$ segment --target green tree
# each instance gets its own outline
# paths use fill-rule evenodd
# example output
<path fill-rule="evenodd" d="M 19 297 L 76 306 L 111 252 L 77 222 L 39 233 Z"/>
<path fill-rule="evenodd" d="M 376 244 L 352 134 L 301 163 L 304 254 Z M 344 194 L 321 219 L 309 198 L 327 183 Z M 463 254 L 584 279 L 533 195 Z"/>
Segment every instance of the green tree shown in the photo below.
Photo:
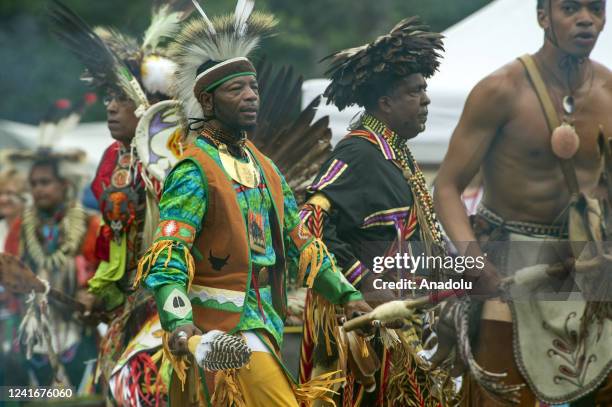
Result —
<path fill-rule="evenodd" d="M 265 53 L 270 60 L 280 64 L 292 64 L 296 70 L 307 78 L 323 76 L 326 65 L 318 62 L 324 57 L 337 50 L 362 44 L 389 30 L 399 19 L 418 14 L 435 30 L 441 31 L 483 6 L 492 0 L 311 0 L 307 1 L 287 0 L 257 0 L 257 8 L 273 12 L 279 20 L 277 34 L 264 42 L 260 55 Z M 49 2 L 45 0 L 5 0 L 0 3 L 0 59 L 3 63 L 3 72 L 0 78 L 0 91 L 4 97 L 0 101 L 0 118 L 25 122 L 36 123 L 55 99 L 62 98 L 78 99 L 86 90 L 78 79 L 82 69 L 79 63 L 50 33 L 50 24 L 46 17 L 46 10 Z M 150 20 L 150 0 L 106 0 L 102 1 L 62 0 L 92 25 L 111 25 L 134 35 L 141 35 Z M 227 0 L 206 0 L 204 3 L 209 16 L 232 11 L 235 3 Z M 104 108 L 98 104 L 84 116 L 84 120 L 104 120 Z"/>

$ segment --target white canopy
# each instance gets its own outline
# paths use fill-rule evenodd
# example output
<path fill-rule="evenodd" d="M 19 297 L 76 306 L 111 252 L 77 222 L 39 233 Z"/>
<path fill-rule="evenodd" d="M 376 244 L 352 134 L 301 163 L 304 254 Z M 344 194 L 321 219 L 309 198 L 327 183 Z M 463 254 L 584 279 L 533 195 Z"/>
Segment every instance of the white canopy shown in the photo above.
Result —
<path fill-rule="evenodd" d="M 543 43 L 543 32 L 536 20 L 536 0 L 496 0 L 445 31 L 445 52 L 439 72 L 429 80 L 428 91 L 431 102 L 426 131 L 409 143 L 417 160 L 422 163 L 435 164 L 441 162 L 445 154 L 450 137 L 458 121 L 468 94 L 479 80 L 520 55 L 537 51 Z M 324 105 L 319 109 L 318 116 L 329 115 L 334 141 L 338 141 L 346 133 L 346 129 L 351 119 L 360 110 L 353 107 L 340 112 L 334 106 Z M 612 68 L 612 29 L 607 28 L 600 36 L 592 55 L 593 59 Z M 327 79 L 314 79 L 305 82 L 303 89 L 303 101 L 304 105 L 323 92 L 328 83 Z M 608 20 L 612 19 L 612 7 L 607 7 Z"/>
<path fill-rule="evenodd" d="M 88 170 L 93 174 L 103 153 L 110 144 L 114 141 L 111 137 L 106 122 L 92 122 L 88 123 L 82 123 L 64 135 L 59 140 L 54 143 L 53 148 L 62 151 L 78 148 L 84 150 L 87 155 L 87 164 Z M 38 126 L 3 120 L 0 120 L 0 149 L 9 148 L 34 148 L 37 144 L 39 130 Z"/>

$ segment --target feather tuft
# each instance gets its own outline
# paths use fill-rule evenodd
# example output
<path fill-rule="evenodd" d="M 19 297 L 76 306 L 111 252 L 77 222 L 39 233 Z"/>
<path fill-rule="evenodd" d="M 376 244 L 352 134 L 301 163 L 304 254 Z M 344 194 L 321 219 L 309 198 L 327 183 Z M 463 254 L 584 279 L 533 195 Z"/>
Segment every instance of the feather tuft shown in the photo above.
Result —
<path fill-rule="evenodd" d="M 238 0 L 236 6 L 234 14 L 234 19 L 235 31 L 238 36 L 243 36 L 247 29 L 247 21 L 253 11 L 255 2 L 252 0 Z"/>
<path fill-rule="evenodd" d="M 171 11 L 170 5 L 166 4 L 155 10 L 154 9 L 150 25 L 144 34 L 142 48 L 150 52 L 155 52 L 160 42 L 175 35 L 179 31 L 183 13 L 178 11 Z"/>
<path fill-rule="evenodd" d="M 417 72 L 428 78 L 435 73 L 439 66 L 440 52 L 444 50 L 442 42 L 443 35 L 428 31 L 428 27 L 422 23 L 418 17 L 411 17 L 401 21 L 387 34 L 379 37 L 371 43 L 358 47 L 343 50 L 328 56 L 322 60 L 329 60 L 330 66 L 326 73 L 331 79 L 331 83 L 325 90 L 324 95 L 329 103 L 333 103 L 341 110 L 348 106 L 355 104 L 361 106 L 365 105 L 368 92 L 367 85 L 378 75 L 406 76 Z"/>
<path fill-rule="evenodd" d="M 159 93 L 165 95 L 169 94 L 170 90 L 169 87 L 176 70 L 176 64 L 170 59 L 156 55 L 151 55 L 144 58 L 141 67 L 141 75 L 143 84 L 148 93 L 152 94 Z"/>
<path fill-rule="evenodd" d="M 168 51 L 171 58 L 177 62 L 177 69 L 172 88 L 172 95 L 181 102 L 183 112 L 186 118 L 193 117 L 199 117 L 203 115 L 201 108 L 193 93 L 193 89 L 198 67 L 209 61 L 223 61 L 231 58 L 247 56 L 257 48 L 262 37 L 270 34 L 278 22 L 272 15 L 260 12 L 249 13 L 243 36 L 236 35 L 236 16 L 228 15 L 215 17 L 210 21 L 197 2 L 193 0 L 202 18 L 192 20 L 186 23 L 181 31 L 176 37 L 175 42 L 171 44 Z"/>

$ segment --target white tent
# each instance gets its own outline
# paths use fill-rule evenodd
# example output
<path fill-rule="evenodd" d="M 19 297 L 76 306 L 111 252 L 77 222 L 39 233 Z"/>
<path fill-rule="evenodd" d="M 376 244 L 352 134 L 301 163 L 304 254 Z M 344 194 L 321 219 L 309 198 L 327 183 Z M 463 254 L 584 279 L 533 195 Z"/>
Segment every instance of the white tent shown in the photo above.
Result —
<path fill-rule="evenodd" d="M 456 125 L 469 92 L 479 80 L 520 55 L 537 51 L 543 42 L 543 32 L 536 20 L 536 0 L 496 0 L 445 31 L 445 53 L 439 72 L 429 80 L 428 91 L 431 102 L 426 131 L 409 143 L 417 160 L 422 163 L 433 164 L 439 163 L 444 157 L 450 136 Z M 359 110 L 352 107 L 341 112 L 331 105 L 324 105 L 318 112 L 319 116 L 329 115 L 334 142 L 343 136 L 351 119 Z M 592 56 L 594 60 L 612 68 L 612 28 L 608 27 L 600 36 Z M 328 81 L 324 79 L 314 79 L 305 82 L 303 88 L 304 104 L 308 103 L 326 88 Z M 612 7 L 607 7 L 608 20 L 612 19 Z"/>
<path fill-rule="evenodd" d="M 59 141 L 54 144 L 54 148 L 60 151 L 79 148 L 85 151 L 87 155 L 87 166 L 89 171 L 93 174 L 102 155 L 106 149 L 113 141 L 108 130 L 106 122 L 92 122 L 90 123 L 81 123 L 75 128 L 63 135 Z M 38 126 L 3 120 L 0 120 L 0 136 L 3 138 L 0 141 L 0 148 L 34 148 L 37 144 L 39 130 Z"/>

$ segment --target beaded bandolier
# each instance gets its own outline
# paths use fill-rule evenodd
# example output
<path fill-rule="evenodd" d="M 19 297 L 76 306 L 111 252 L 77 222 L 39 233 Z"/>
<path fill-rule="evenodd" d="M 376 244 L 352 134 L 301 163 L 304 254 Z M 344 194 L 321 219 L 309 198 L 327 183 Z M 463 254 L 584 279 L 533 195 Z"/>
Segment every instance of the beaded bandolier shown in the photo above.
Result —
<path fill-rule="evenodd" d="M 102 260 L 109 261 L 108 248 L 111 240 L 122 245 L 122 238 L 126 239 L 126 269 L 135 272 L 139 258 L 143 251 L 143 237 L 146 208 L 146 189 L 142 174 L 142 165 L 139 160 L 137 152 L 124 146 L 120 143 L 114 143 L 105 152 L 92 185 L 93 192 L 100 203 L 100 209 L 103 214 L 105 222 L 100 232 L 99 255 Z M 134 272 L 123 275 L 118 284 L 123 291 L 129 291 L 133 285 Z"/>
<path fill-rule="evenodd" d="M 442 245 L 442 234 L 441 227 L 436 217 L 433 204 L 433 200 L 428 188 L 426 180 L 423 173 L 419 167 L 405 141 L 401 139 L 383 123 L 371 115 L 364 114 L 361 121 L 363 127 L 373 133 L 382 135 L 388 142 L 395 156 L 394 162 L 400 166 L 404 177 L 410 186 L 414 198 L 416 198 L 416 206 L 421 215 L 419 222 L 419 228 L 422 229 L 423 236 L 423 240 L 438 245 Z"/>

